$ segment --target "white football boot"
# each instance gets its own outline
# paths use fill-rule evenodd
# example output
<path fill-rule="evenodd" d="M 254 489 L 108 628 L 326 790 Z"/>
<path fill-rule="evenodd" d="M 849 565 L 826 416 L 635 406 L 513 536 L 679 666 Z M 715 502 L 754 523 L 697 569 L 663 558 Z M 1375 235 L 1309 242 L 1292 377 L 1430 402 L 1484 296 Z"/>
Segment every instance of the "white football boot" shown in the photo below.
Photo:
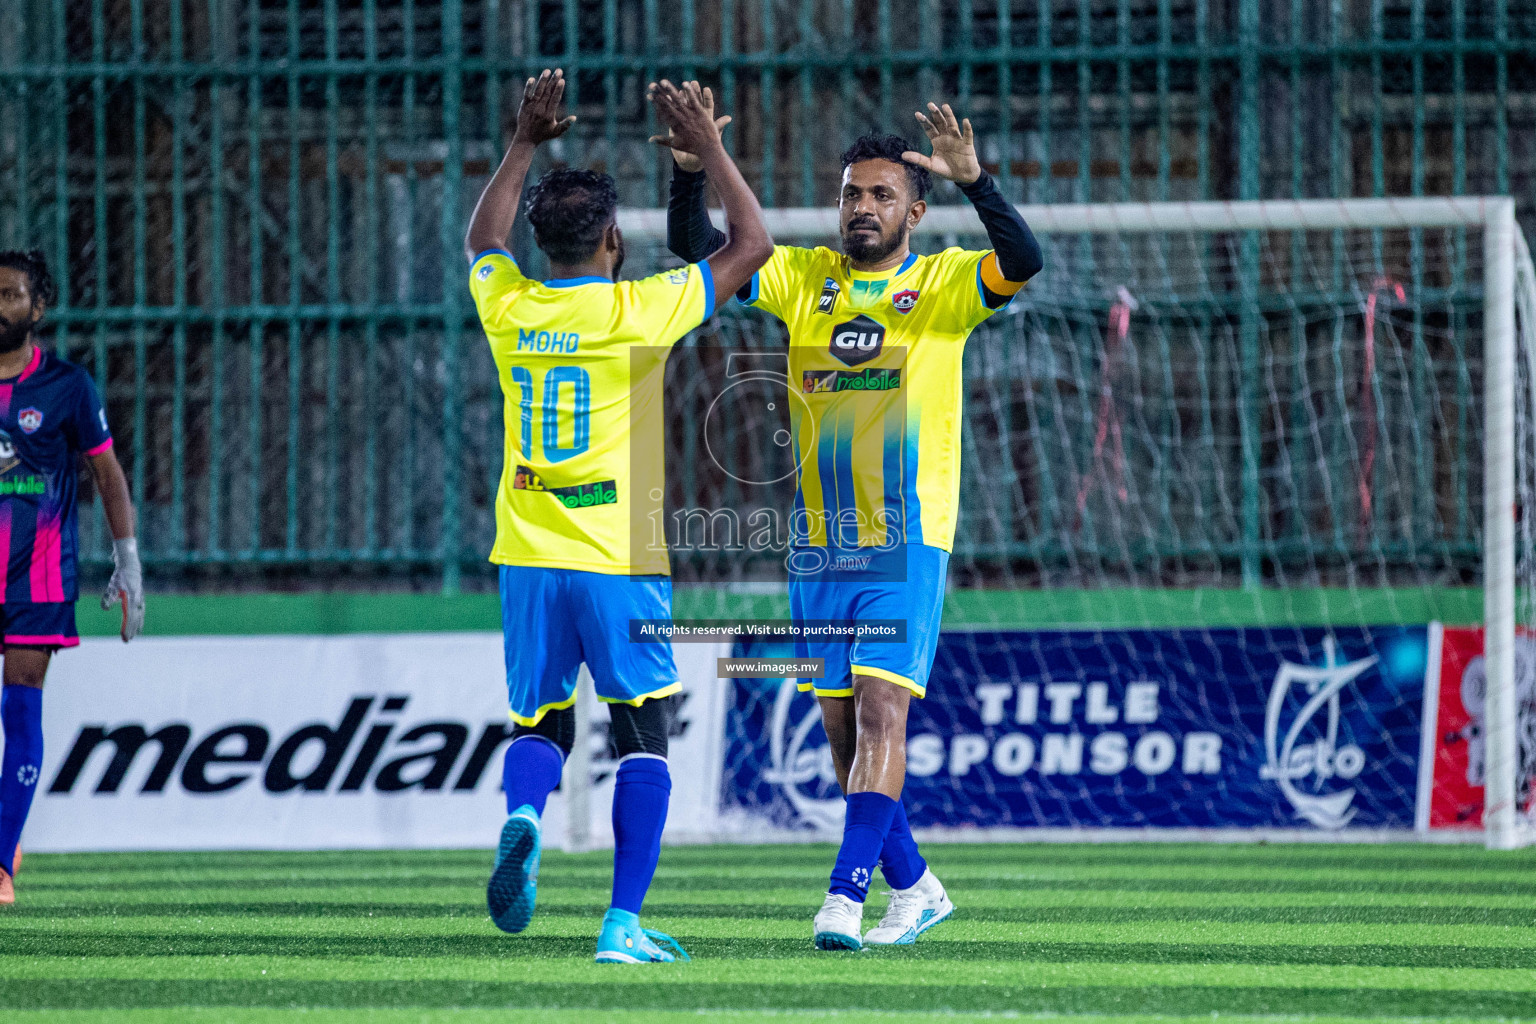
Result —
<path fill-rule="evenodd" d="M 815 917 L 813 925 L 813 940 L 816 949 L 857 951 L 861 949 L 862 916 L 863 904 L 840 894 L 828 893 L 822 907 Z"/>
<path fill-rule="evenodd" d="M 879 924 L 862 938 L 865 945 L 890 945 L 915 943 L 917 937 L 952 914 L 954 907 L 942 885 L 929 869 L 911 888 L 891 891 L 891 899 Z"/>

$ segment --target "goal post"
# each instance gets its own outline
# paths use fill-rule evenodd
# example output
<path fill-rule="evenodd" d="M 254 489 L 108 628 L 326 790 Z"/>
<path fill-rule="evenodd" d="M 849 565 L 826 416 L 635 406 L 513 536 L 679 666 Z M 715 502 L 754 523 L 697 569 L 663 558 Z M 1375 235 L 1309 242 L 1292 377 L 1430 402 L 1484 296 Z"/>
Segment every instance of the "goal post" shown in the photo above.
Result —
<path fill-rule="evenodd" d="M 1517 813 L 1516 771 L 1518 762 L 1515 686 L 1515 420 L 1515 224 L 1513 199 L 1489 200 L 1483 224 L 1484 272 L 1484 378 L 1485 428 L 1484 621 L 1487 676 L 1487 767 L 1484 813 L 1486 840 L 1489 848 L 1510 849 L 1522 844 Z"/>
<path fill-rule="evenodd" d="M 1047 246 L 1047 261 L 1070 266 L 1055 281 L 1026 291 L 1032 322 L 1016 330 L 1032 350 L 999 367 L 986 392 L 989 436 L 976 440 L 975 464 L 995 471 L 985 490 L 965 491 L 951 578 L 964 565 L 964 587 L 995 588 L 1026 604 L 1028 591 L 1090 592 L 1089 605 L 1133 607 L 1152 623 L 1165 592 L 1240 593 L 1310 588 L 1325 602 L 1343 588 L 1364 608 L 1379 596 L 1425 590 L 1450 580 L 1481 587 L 1486 703 L 1471 768 L 1485 773 L 1483 824 L 1487 846 L 1507 849 L 1536 841 L 1536 655 L 1516 660 L 1523 627 L 1535 627 L 1536 524 L 1536 434 L 1536 273 L 1508 197 L 1419 197 L 1388 199 L 1021 205 L 1018 209 Z M 916 229 L 918 252 L 952 244 L 985 245 L 981 225 L 969 205 L 932 206 Z M 835 244 L 839 217 L 834 209 L 782 208 L 766 210 L 770 230 L 779 242 Z M 1474 382 L 1481 375 L 1480 410 L 1459 408 L 1453 396 L 1434 394 L 1436 408 L 1404 426 L 1389 421 L 1441 379 Z M 1447 503 L 1482 494 L 1481 530 L 1423 540 L 1413 524 L 1446 516 Z M 667 211 L 625 208 L 618 220 L 627 237 L 660 255 Z M 1172 349 L 1170 336 L 1219 332 L 1210 360 L 1175 370 L 1154 365 Z M 1223 376 L 1227 397 L 1198 411 L 1181 407 L 1179 374 Z M 1412 456 L 1472 444 L 1446 485 Z M 1455 552 L 1460 545 L 1476 548 L 1475 570 L 1414 563 L 1416 551 Z M 1377 331 L 1400 334 L 1397 365 L 1376 367 Z M 1026 429 L 998 425 L 1031 402 L 1030 389 L 1049 390 Z M 1179 440 L 1182 420 L 1203 418 L 1200 436 L 1216 439 L 1203 449 Z M 1308 331 L 1333 339 L 1332 362 L 1306 354 Z M 1033 448 L 1025 460 L 1039 479 L 1022 486 L 1010 449 Z M 1386 320 L 1394 297 L 1414 314 L 1395 327 Z M 1450 308 L 1479 292 L 1481 309 L 1469 317 Z M 1137 353 L 1138 324 L 1162 349 Z M 1056 451 L 1047 424 L 1082 450 Z M 1283 371 L 1298 397 L 1278 395 L 1274 378 Z M 1001 599 L 968 603 L 1000 618 Z M 1285 466 L 1259 473 L 1260 450 Z M 1229 457 L 1240 472 L 1200 465 Z M 1470 422 L 1457 433 L 1444 424 L 1459 417 Z M 1173 437 L 1186 451 L 1159 451 Z"/>
<path fill-rule="evenodd" d="M 1250 230 L 1305 231 L 1463 227 L 1480 228 L 1507 216 L 1512 247 L 1514 199 L 1506 197 L 1415 197 L 1409 198 L 1078 204 L 1020 204 L 1015 207 L 1038 235 L 1176 232 L 1211 233 Z M 840 217 L 835 208 L 779 208 L 765 210 L 768 229 L 777 239 L 837 239 Z M 984 235 L 980 221 L 970 206 L 931 206 L 915 230 L 917 235 Z M 619 211 L 618 224 L 629 237 L 654 240 L 665 239 L 667 210 L 628 208 Z M 722 212 L 715 210 L 710 215 L 718 227 L 724 224 Z"/>

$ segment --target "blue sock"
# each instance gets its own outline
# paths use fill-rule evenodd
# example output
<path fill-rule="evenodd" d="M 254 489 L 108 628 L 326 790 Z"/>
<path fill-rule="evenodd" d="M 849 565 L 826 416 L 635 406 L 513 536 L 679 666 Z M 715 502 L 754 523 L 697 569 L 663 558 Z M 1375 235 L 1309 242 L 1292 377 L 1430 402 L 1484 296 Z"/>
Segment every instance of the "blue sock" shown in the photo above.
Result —
<path fill-rule="evenodd" d="M 848 796 L 844 835 L 833 871 L 828 891 L 862 903 L 866 898 L 873 870 L 881 855 L 882 848 L 899 803 L 877 792 L 859 792 Z"/>
<path fill-rule="evenodd" d="M 622 761 L 616 775 L 612 815 L 615 844 L 612 907 L 638 915 L 659 860 L 661 837 L 667 813 L 671 786 L 667 762 L 663 759 L 651 756 L 633 756 Z"/>
<path fill-rule="evenodd" d="M 0 689 L 0 723 L 3 727 L 4 741 L 3 757 L 0 761 L 0 866 L 9 874 L 13 873 L 13 858 L 39 781 L 43 752 L 43 735 L 41 717 L 42 689 L 8 684 Z"/>
<path fill-rule="evenodd" d="M 903 805 L 898 800 L 880 855 L 880 867 L 887 883 L 895 889 L 908 889 L 919 880 L 927 869 L 926 862 L 919 852 L 911 831 Z"/>
<path fill-rule="evenodd" d="M 560 783 L 565 753 L 554 743 L 541 736 L 524 735 L 516 739 L 508 746 L 504 759 L 503 784 L 509 814 L 526 804 L 531 806 L 542 817 L 548 796 Z"/>

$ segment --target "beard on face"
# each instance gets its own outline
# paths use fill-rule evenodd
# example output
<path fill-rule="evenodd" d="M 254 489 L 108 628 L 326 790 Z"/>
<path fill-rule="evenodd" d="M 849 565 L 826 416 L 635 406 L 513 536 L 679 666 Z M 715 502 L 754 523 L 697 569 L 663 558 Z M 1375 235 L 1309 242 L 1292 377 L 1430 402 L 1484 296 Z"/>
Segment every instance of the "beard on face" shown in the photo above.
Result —
<path fill-rule="evenodd" d="M 29 319 L 22 319 L 14 323 L 0 318 L 0 354 L 14 352 L 23 346 L 29 338 L 33 324 Z"/>
<path fill-rule="evenodd" d="M 907 229 L 905 221 L 900 222 L 888 235 L 881 235 L 870 241 L 867 236 L 851 234 L 855 227 L 871 227 L 878 231 L 880 225 L 872 218 L 859 218 L 843 228 L 842 240 L 845 253 L 857 263 L 878 263 L 889 257 L 905 243 L 907 236 Z"/>

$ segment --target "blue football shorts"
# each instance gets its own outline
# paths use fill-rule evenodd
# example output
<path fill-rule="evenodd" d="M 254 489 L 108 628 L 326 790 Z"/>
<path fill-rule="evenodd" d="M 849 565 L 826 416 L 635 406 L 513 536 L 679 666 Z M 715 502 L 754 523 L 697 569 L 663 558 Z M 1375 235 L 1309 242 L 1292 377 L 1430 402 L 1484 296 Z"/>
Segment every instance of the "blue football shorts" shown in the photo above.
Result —
<path fill-rule="evenodd" d="M 863 548 L 799 549 L 790 560 L 789 596 L 792 620 L 850 620 L 856 623 L 879 619 L 905 621 L 906 633 L 903 643 L 856 639 L 851 642 L 796 639 L 796 657 L 824 659 L 824 678 L 800 680 L 799 688 L 823 696 L 852 697 L 854 674 L 882 678 L 907 689 L 920 698 L 924 696 L 939 637 L 949 553 L 932 545 L 910 544 L 884 549 Z"/>
<path fill-rule="evenodd" d="M 500 566 L 500 587 L 509 714 L 516 724 L 535 726 L 548 712 L 573 706 L 579 666 L 587 663 L 600 701 L 635 705 L 681 691 L 670 642 L 631 642 L 631 619 L 671 620 L 671 580 L 664 576 L 640 577 L 541 567 Z"/>

